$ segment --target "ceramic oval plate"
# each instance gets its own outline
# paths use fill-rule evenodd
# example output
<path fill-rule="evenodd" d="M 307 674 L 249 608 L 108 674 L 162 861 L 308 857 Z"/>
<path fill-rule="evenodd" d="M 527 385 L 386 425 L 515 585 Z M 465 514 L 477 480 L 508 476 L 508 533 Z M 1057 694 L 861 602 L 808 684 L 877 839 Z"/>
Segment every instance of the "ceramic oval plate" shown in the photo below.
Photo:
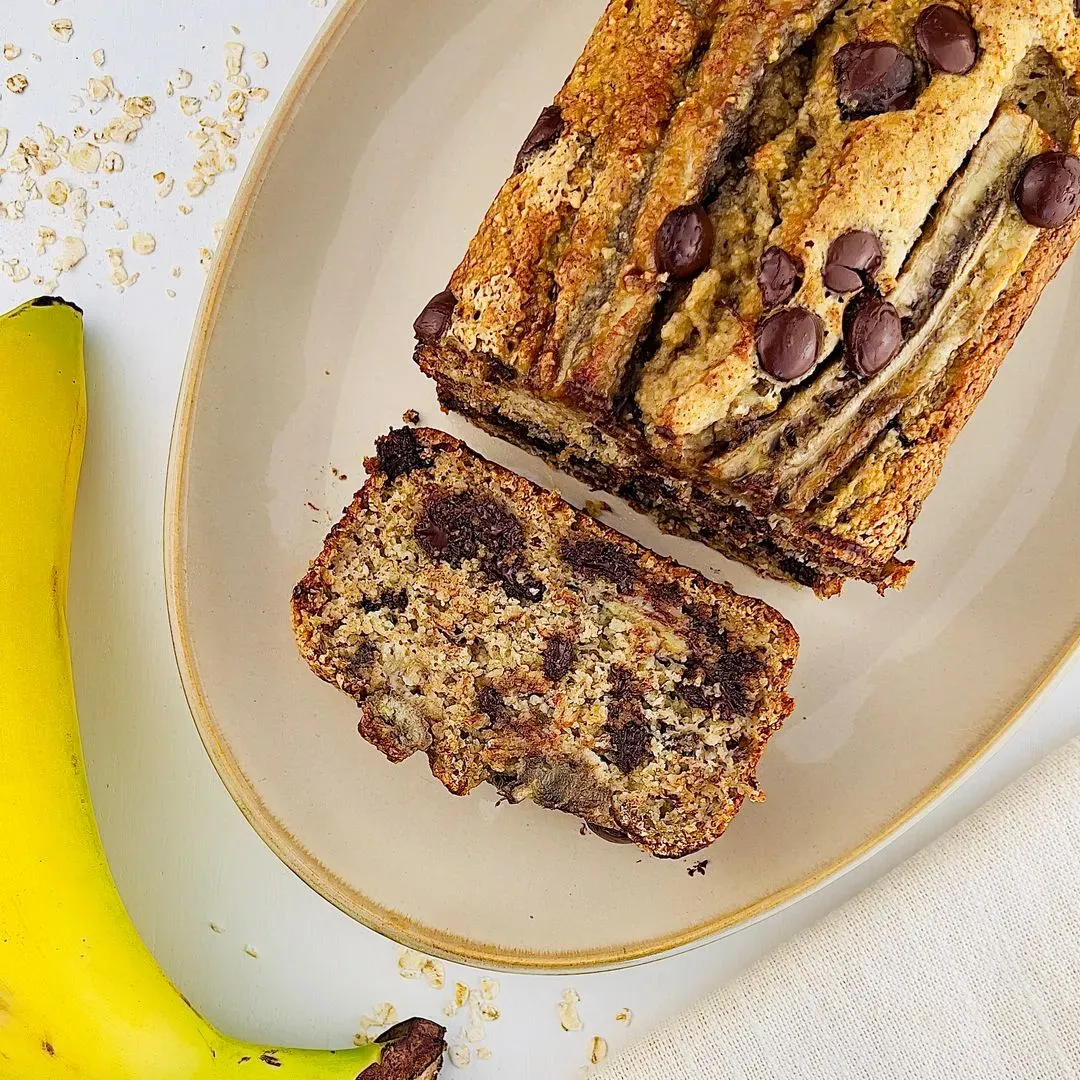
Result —
<path fill-rule="evenodd" d="M 537 461 L 438 413 L 432 387 L 411 363 L 413 317 L 446 280 L 512 163 L 522 136 L 575 60 L 604 0 L 358 0 L 337 13 L 279 115 L 233 216 L 193 346 L 174 442 L 167 516 L 168 584 L 179 664 L 196 721 L 221 778 L 263 839 L 309 885 L 362 922 L 427 952 L 494 967 L 563 970 L 616 966 L 692 945 L 771 911 L 814 888 L 882 843 L 958 779 L 997 740 L 1072 649 L 1080 621 L 1080 576 L 1075 571 L 1075 526 L 1080 517 L 1080 369 L 1075 356 L 1076 261 L 1051 288 L 957 448 L 914 533 L 910 553 L 920 564 L 906 591 L 883 598 L 857 584 L 830 602 L 755 577 L 700 546 L 662 536 L 645 520 L 617 506 L 612 522 L 638 540 L 772 602 L 795 623 L 804 643 L 793 686 L 798 710 L 771 745 L 760 771 L 768 802 L 747 807 L 707 857 L 705 875 L 579 834 L 576 820 L 535 808 L 499 806 L 493 789 L 456 800 L 431 778 L 422 755 L 393 767 L 357 735 L 355 705 L 309 673 L 296 654 L 289 623 L 289 594 L 355 487 L 375 437 L 413 408 L 501 462 L 581 503 L 588 492 Z"/>

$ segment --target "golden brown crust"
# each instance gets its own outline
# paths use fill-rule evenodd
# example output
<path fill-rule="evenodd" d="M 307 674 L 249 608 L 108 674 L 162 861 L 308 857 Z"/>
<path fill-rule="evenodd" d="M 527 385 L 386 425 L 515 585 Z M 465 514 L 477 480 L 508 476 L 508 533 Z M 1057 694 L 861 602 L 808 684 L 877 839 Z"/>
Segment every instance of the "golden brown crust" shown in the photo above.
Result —
<path fill-rule="evenodd" d="M 658 500 L 622 492 L 674 530 L 697 536 L 764 573 L 808 584 L 830 596 L 847 577 L 863 578 L 881 588 L 901 587 L 911 568 L 897 558 L 950 445 L 988 385 L 1035 300 L 1076 240 L 1075 227 L 1044 236 L 1021 218 L 1011 198 L 1020 169 L 1033 155 L 1053 146 L 1080 147 L 1080 19 L 1071 0 L 955 0 L 978 36 L 977 59 L 966 74 L 932 74 L 919 59 L 914 26 L 930 0 L 733 0 L 693 3 L 651 0 L 633 5 L 611 4 L 557 101 L 563 124 L 555 141 L 532 154 L 503 190 L 450 284 L 458 305 L 443 341 L 420 345 L 416 360 L 439 382 L 441 399 L 575 472 L 615 489 L 635 474 L 671 484 Z M 884 370 L 854 378 L 843 349 L 852 297 L 825 288 L 825 266 L 832 241 L 853 229 L 873 233 L 882 251 L 869 285 L 895 306 L 906 330 L 902 351 Z M 801 272 L 787 303 L 814 313 L 823 329 L 818 367 L 786 383 L 762 370 L 755 331 L 766 310 L 755 277 L 767 244 L 792 254 Z M 907 106 L 851 115 L 842 104 L 835 59 L 843 47 L 891 42 L 911 58 L 916 74 Z M 684 283 L 659 272 L 654 243 L 670 210 L 705 203 L 716 239 L 710 264 Z"/>
<path fill-rule="evenodd" d="M 904 418 L 901 428 L 904 441 L 895 438 L 864 458 L 851 481 L 861 491 L 842 523 L 833 524 L 833 534 L 858 543 L 866 552 L 868 562 L 886 559 L 906 542 L 908 533 L 939 478 L 948 451 L 988 389 L 1047 284 L 1054 278 L 1080 237 L 1080 217 L 1069 228 L 1042 234 L 1021 269 L 990 313 L 979 336 L 962 347 L 951 360 L 947 379 L 924 410 Z"/>
<path fill-rule="evenodd" d="M 716 840 L 746 796 L 757 797 L 755 770 L 766 743 L 794 707 L 786 689 L 799 644 L 794 629 L 773 609 L 646 550 L 518 476 L 484 460 L 446 434 L 423 428 L 402 430 L 380 440 L 379 457 L 367 462 L 370 475 L 292 596 L 293 625 L 301 654 L 315 673 L 354 698 L 360 706 L 359 732 L 394 763 L 424 751 L 434 774 L 450 792 L 463 796 L 483 782 L 493 783 L 514 802 L 527 798 L 624 832 L 652 854 L 679 858 Z"/>

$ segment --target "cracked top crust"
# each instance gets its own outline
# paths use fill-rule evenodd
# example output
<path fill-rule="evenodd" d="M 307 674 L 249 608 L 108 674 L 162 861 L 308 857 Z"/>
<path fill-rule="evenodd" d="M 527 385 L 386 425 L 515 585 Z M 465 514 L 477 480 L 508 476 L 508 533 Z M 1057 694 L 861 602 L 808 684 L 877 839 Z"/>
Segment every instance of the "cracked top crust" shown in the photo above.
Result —
<path fill-rule="evenodd" d="M 706 3 L 612 2 L 549 114 L 545 138 L 523 154 L 449 286 L 456 307 L 440 340 L 420 346 L 421 365 L 459 378 L 506 383 L 648 452 L 673 474 L 692 478 L 759 512 L 799 518 L 799 528 L 832 529 L 884 458 L 907 446 L 899 431 L 939 389 L 956 385 L 949 373 L 959 350 L 975 341 L 1020 274 L 1053 246 L 1017 209 L 1014 192 L 1023 167 L 1041 152 L 1080 150 L 1080 21 L 1073 0 L 850 0 L 731 0 Z M 672 213 L 707 209 L 710 256 L 664 249 Z M 942 25 L 967 35 L 963 63 L 949 59 Z M 881 529 L 866 557 L 884 566 L 897 550 Z M 678 255 L 693 273 L 660 272 L 680 265 Z M 1075 239 L 1074 220 L 1058 234 Z M 787 277 L 773 279 L 780 256 Z"/>

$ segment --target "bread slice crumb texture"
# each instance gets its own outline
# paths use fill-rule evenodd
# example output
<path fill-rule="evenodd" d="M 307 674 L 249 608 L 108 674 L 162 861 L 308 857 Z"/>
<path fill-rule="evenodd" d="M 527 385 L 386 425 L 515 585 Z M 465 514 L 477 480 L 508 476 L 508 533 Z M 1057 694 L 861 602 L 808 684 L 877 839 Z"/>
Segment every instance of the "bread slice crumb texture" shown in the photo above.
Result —
<path fill-rule="evenodd" d="M 682 857 L 716 840 L 746 798 L 759 799 L 755 771 L 767 740 L 793 708 L 785 691 L 799 645 L 795 632 L 777 611 L 652 553 L 579 512 L 557 496 L 481 458 L 457 440 L 435 430 L 402 428 L 378 440 L 378 455 L 366 462 L 370 475 L 293 596 L 293 620 L 300 651 L 315 672 L 359 702 L 361 734 L 396 763 L 422 750 L 447 790 L 462 796 L 488 781 L 514 803 L 529 799 L 620 835 L 661 857 Z"/>

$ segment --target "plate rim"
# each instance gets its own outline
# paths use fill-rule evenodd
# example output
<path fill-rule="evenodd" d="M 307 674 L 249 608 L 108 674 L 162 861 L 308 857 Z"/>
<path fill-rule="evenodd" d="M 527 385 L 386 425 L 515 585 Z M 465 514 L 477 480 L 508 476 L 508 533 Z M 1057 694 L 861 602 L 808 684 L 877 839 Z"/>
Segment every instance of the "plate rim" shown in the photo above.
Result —
<path fill-rule="evenodd" d="M 174 656 L 187 704 L 206 753 L 226 790 L 256 834 L 290 871 L 328 902 L 359 923 L 401 945 L 454 962 L 496 971 L 547 974 L 572 974 L 634 966 L 697 948 L 774 915 L 836 880 L 874 855 L 921 819 L 963 781 L 1011 735 L 1027 712 L 1051 689 L 1080 649 L 1080 630 L 1058 652 L 1026 692 L 1022 700 L 1002 717 L 995 730 L 876 832 L 839 857 L 793 883 L 736 910 L 678 932 L 618 947 L 564 951 L 518 950 L 476 941 L 418 922 L 371 899 L 320 862 L 267 807 L 222 734 L 199 675 L 187 614 L 187 570 L 185 554 L 187 485 L 195 408 L 226 286 L 257 197 L 306 96 L 367 0 L 341 0 L 315 37 L 278 101 L 234 197 L 218 249 L 201 297 L 184 366 L 170 440 L 163 517 L 163 548 L 165 591 Z"/>

